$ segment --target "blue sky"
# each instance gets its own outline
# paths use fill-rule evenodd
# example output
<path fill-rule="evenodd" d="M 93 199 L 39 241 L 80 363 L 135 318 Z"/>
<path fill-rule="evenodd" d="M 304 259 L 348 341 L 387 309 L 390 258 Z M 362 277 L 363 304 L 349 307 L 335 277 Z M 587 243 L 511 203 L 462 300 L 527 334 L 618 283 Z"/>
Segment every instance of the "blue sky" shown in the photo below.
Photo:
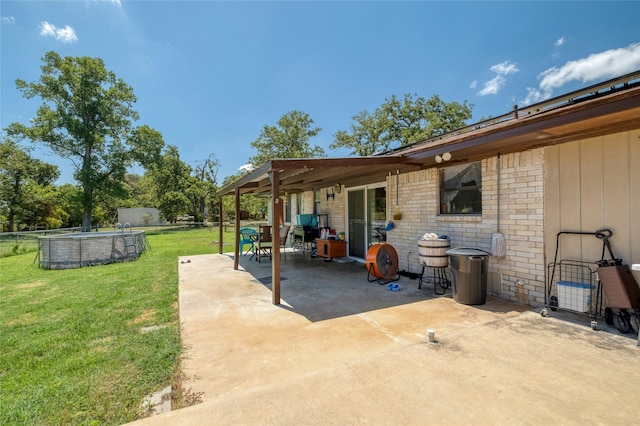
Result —
<path fill-rule="evenodd" d="M 238 171 L 256 151 L 250 146 L 266 125 L 274 125 L 283 114 L 296 109 L 307 113 L 322 130 L 310 143 L 321 146 L 330 157 L 348 156 L 348 152 L 328 150 L 336 131 L 349 129 L 353 117 L 362 110 L 373 111 L 392 95 L 402 97 L 406 92 L 427 98 L 437 94 L 445 102 L 468 102 L 474 105 L 472 122 L 509 112 L 514 104 L 524 106 L 640 69 L 640 2 L 545 2 L 424 1 L 398 2 L 354 2 L 301 1 L 269 2 L 81 0 L 71 1 L 1 1 L 1 106 L 0 124 L 2 128 L 15 121 L 28 122 L 41 102 L 37 99 L 26 100 L 14 85 L 17 78 L 34 82 L 40 75 L 43 55 L 53 49 L 63 56 L 102 57 L 106 66 L 135 90 L 140 121 L 160 131 L 166 143 L 178 146 L 182 160 L 191 165 L 213 153 L 220 162 L 219 180 Z M 71 163 L 41 149 L 35 155 L 45 161 L 62 166 L 60 183 L 72 182 Z"/>

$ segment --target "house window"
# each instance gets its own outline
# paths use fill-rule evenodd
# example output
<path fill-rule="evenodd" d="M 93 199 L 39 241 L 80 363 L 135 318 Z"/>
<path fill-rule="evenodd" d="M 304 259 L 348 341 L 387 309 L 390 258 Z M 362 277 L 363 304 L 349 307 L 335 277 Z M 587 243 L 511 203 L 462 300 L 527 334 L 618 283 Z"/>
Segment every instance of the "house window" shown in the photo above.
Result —
<path fill-rule="evenodd" d="M 442 215 L 453 214 L 457 215 L 466 214 L 480 214 L 482 210 L 481 177 L 481 161 L 467 164 L 457 165 L 440 169 L 439 172 L 439 213 Z"/>

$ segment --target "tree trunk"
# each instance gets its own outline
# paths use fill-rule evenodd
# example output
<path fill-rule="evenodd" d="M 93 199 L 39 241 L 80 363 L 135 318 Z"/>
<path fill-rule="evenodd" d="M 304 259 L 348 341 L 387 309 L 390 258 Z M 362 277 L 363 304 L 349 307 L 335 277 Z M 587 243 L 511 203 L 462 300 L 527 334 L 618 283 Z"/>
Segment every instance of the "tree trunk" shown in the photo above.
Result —
<path fill-rule="evenodd" d="M 91 190 L 87 188 L 87 185 L 84 185 L 83 204 L 84 210 L 83 208 L 82 228 L 82 232 L 91 232 L 92 222 L 92 194 Z"/>
<path fill-rule="evenodd" d="M 15 214 L 12 209 L 9 211 L 8 220 L 9 218 L 8 225 L 8 232 L 13 232 L 14 230 L 15 222 Z"/>
<path fill-rule="evenodd" d="M 9 212 L 8 216 L 9 222 L 9 232 L 13 232 L 15 225 L 15 209 L 18 203 L 20 190 L 22 182 L 21 175 L 22 174 L 18 173 L 15 178 L 13 184 L 13 193 L 9 202 Z"/>
<path fill-rule="evenodd" d="M 204 221 L 205 215 L 206 201 L 206 197 L 204 196 L 199 198 L 199 212 L 202 219 L 201 221 Z"/>
<path fill-rule="evenodd" d="M 82 232 L 90 232 L 91 230 L 92 225 L 91 220 L 91 209 L 89 208 L 88 210 L 86 207 L 83 213 L 82 226 Z"/>
<path fill-rule="evenodd" d="M 93 145 L 93 141 L 91 137 L 85 137 L 84 142 L 84 151 L 81 176 L 79 177 L 82 184 L 83 192 L 83 197 L 82 201 L 83 207 L 82 232 L 90 232 L 92 224 L 91 222 L 93 201 L 92 196 L 95 179 L 92 179 L 92 173 L 91 154 Z"/>

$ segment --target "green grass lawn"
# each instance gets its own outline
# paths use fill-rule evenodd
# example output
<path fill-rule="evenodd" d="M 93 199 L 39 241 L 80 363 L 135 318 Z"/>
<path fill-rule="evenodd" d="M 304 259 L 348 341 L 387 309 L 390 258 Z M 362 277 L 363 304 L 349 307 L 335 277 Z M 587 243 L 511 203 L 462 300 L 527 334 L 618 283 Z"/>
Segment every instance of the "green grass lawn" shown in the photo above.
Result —
<path fill-rule="evenodd" d="M 40 270 L 34 263 L 34 252 L 0 259 L 0 424 L 123 424 L 145 415 L 140 405 L 145 396 L 177 382 L 182 351 L 178 313 L 177 256 L 218 253 L 218 229 L 207 228 L 164 233 L 146 233 L 151 248 L 136 261 L 66 270 Z M 225 233 L 225 252 L 233 250 L 233 233 Z M 179 401 L 185 399 L 179 390 L 173 398 Z"/>

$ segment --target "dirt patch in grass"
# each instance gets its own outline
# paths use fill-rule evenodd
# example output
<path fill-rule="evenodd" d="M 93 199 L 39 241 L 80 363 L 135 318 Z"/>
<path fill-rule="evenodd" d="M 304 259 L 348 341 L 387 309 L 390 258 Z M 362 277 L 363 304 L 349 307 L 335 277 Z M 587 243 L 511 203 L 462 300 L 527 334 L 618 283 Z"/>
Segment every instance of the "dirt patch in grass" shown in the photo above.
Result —
<path fill-rule="evenodd" d="M 111 343 L 115 341 L 117 337 L 113 336 L 108 336 L 106 337 L 94 340 L 91 342 L 92 346 L 92 350 L 96 352 L 106 352 L 112 349 Z"/>
<path fill-rule="evenodd" d="M 36 281 L 34 282 L 21 284 L 16 287 L 16 288 L 21 289 L 28 289 L 40 287 L 46 284 L 45 283 L 44 281 Z"/>
<path fill-rule="evenodd" d="M 103 344 L 107 344 L 115 340 L 116 338 L 116 336 L 108 336 L 98 339 L 92 341 L 92 344 L 99 345 Z"/>
<path fill-rule="evenodd" d="M 24 326 L 36 323 L 39 319 L 37 317 L 30 313 L 26 313 L 14 319 L 7 321 L 7 325 L 10 326 Z"/>
<path fill-rule="evenodd" d="M 132 321 L 136 324 L 139 324 L 145 322 L 151 322 L 156 319 L 155 318 L 156 314 L 156 310 L 154 309 L 146 309 L 137 317 Z"/>

